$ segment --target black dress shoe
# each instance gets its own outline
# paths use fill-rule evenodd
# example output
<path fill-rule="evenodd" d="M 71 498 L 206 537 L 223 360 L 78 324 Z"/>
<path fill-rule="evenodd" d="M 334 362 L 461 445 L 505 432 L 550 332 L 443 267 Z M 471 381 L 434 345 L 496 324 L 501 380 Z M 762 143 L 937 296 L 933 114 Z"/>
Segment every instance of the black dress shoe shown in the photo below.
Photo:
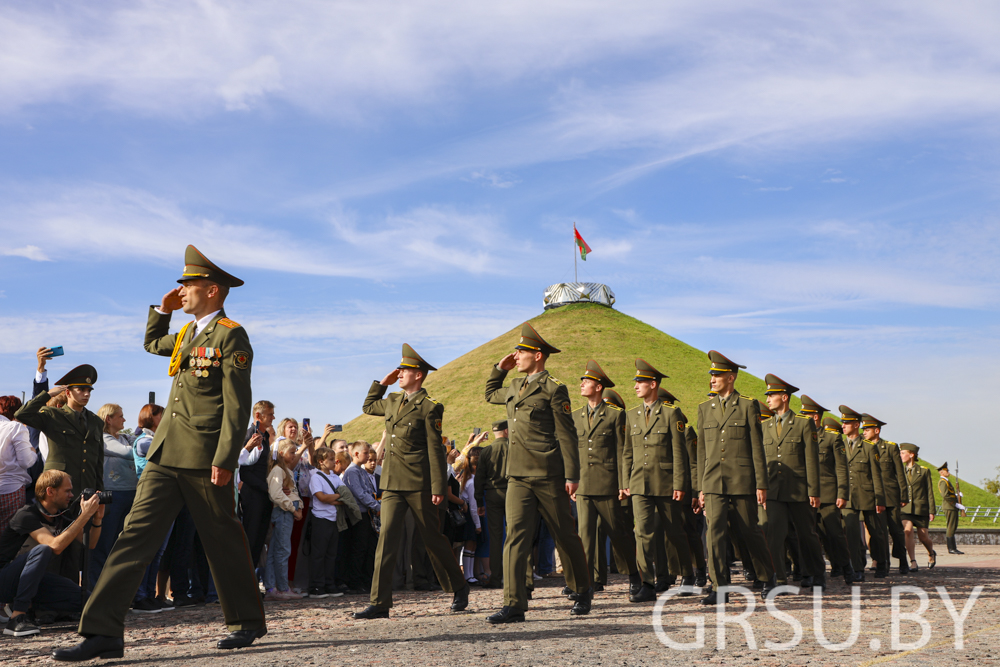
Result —
<path fill-rule="evenodd" d="M 722 595 L 720 601 L 720 597 L 716 591 L 712 590 L 706 597 L 702 599 L 701 604 L 704 605 L 716 605 L 720 603 L 728 603 L 728 593 Z"/>
<path fill-rule="evenodd" d="M 354 619 L 363 620 L 389 618 L 389 610 L 386 608 L 381 608 L 371 605 L 359 612 L 355 612 L 351 615 Z"/>
<path fill-rule="evenodd" d="M 801 582 L 800 587 L 803 588 L 812 588 L 814 585 L 814 578 L 812 575 L 808 575 L 801 578 Z"/>
<path fill-rule="evenodd" d="M 685 576 L 681 578 L 681 583 L 682 591 L 679 595 L 683 597 L 693 596 L 696 593 L 692 590 L 695 586 L 695 578 L 694 574 L 689 576 Z"/>
<path fill-rule="evenodd" d="M 761 591 L 761 596 L 766 599 L 767 597 L 778 585 L 775 575 L 772 575 L 769 581 L 765 583 Z"/>
<path fill-rule="evenodd" d="M 655 592 L 659 593 L 667 591 L 670 587 L 676 583 L 676 576 L 669 576 L 669 577 L 655 582 Z"/>
<path fill-rule="evenodd" d="M 855 578 L 855 574 L 851 565 L 847 565 L 842 571 L 845 585 L 849 586 L 853 585 Z"/>
<path fill-rule="evenodd" d="M 841 566 L 835 565 L 831 567 L 830 575 L 835 577 L 843 575 L 843 570 Z"/>
<path fill-rule="evenodd" d="M 908 575 L 910 572 L 910 568 L 908 564 L 905 559 L 899 559 L 899 575 Z"/>
<path fill-rule="evenodd" d="M 820 576 L 813 578 L 813 582 L 812 586 L 814 590 L 818 588 L 818 589 L 823 590 L 826 588 L 826 579 L 825 574 Z"/>
<path fill-rule="evenodd" d="M 231 632 L 228 636 L 217 642 L 217 649 L 227 649 L 244 648 L 249 646 L 258 638 L 262 637 L 268 633 L 266 627 L 253 630 L 239 630 Z"/>
<path fill-rule="evenodd" d="M 576 600 L 576 594 L 574 590 L 568 586 L 565 586 L 562 590 L 562 594 L 572 600 Z"/>
<path fill-rule="evenodd" d="M 570 614 L 573 615 L 586 615 L 590 613 L 591 609 L 591 604 L 594 591 L 592 587 L 580 595 L 572 608 L 571 607 Z"/>
<path fill-rule="evenodd" d="M 698 587 L 705 587 L 707 584 L 707 572 L 706 568 L 698 568 L 695 572 L 695 585 Z"/>
<path fill-rule="evenodd" d="M 752 585 L 752 589 L 755 590 L 762 590 L 764 587 L 766 582 L 765 582 L 761 580 L 754 580 Z"/>
<path fill-rule="evenodd" d="M 524 612 L 512 607 L 504 606 L 500 611 L 486 617 L 487 621 L 492 624 L 499 624 L 519 622 L 523 622 L 525 618 Z"/>
<path fill-rule="evenodd" d="M 593 588 L 594 592 L 603 592 L 604 588 L 604 584 L 597 582 L 593 583 Z"/>
<path fill-rule="evenodd" d="M 853 583 L 863 583 L 865 580 L 865 576 L 864 571 L 855 571 L 853 577 Z"/>
<path fill-rule="evenodd" d="M 878 579 L 885 578 L 888 574 L 888 568 L 883 569 L 879 568 L 874 571 L 874 578 Z"/>
<path fill-rule="evenodd" d="M 53 652 L 52 657 L 59 661 L 83 661 L 98 658 L 106 659 L 113 658 L 122 658 L 124 654 L 124 647 L 123 638 L 94 635 L 87 638 L 79 644 L 70 648 L 59 649 Z"/>
<path fill-rule="evenodd" d="M 197 604 L 194 598 L 187 595 L 175 595 L 173 601 L 175 609 L 176 608 L 194 606 Z"/>
<path fill-rule="evenodd" d="M 459 612 L 465 610 L 468 606 L 471 587 L 467 582 L 462 588 L 454 592 L 451 608 L 452 612 Z"/>
<path fill-rule="evenodd" d="M 642 585 L 641 576 L 637 573 L 629 575 L 629 596 L 634 595 L 638 592 Z"/>
<path fill-rule="evenodd" d="M 657 594 L 654 587 L 646 583 L 643 583 L 637 592 L 629 597 L 629 601 L 635 603 L 639 603 L 651 601 L 655 601 L 657 598 Z"/>

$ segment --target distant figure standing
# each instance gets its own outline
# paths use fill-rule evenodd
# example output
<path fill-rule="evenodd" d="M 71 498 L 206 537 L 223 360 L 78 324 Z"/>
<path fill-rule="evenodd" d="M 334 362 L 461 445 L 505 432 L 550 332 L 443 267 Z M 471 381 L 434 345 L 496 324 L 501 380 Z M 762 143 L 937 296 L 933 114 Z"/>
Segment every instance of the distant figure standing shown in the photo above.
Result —
<path fill-rule="evenodd" d="M 946 462 L 938 468 L 940 477 L 938 483 L 938 487 L 942 500 L 942 509 L 946 518 L 946 539 L 949 554 L 964 555 L 962 551 L 958 550 L 955 537 L 958 524 L 960 500 L 953 485 L 950 481 L 950 473 Z"/>

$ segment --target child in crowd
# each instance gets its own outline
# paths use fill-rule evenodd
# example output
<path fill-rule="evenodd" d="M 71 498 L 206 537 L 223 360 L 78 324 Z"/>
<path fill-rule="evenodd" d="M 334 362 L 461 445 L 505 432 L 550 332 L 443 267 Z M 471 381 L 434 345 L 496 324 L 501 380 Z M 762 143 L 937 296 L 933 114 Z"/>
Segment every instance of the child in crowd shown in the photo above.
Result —
<path fill-rule="evenodd" d="M 339 506 L 344 506 L 339 491 L 345 484 L 333 471 L 336 456 L 333 450 L 326 447 L 320 447 L 315 451 L 314 459 L 317 466 L 310 478 L 309 486 L 313 501 L 311 508 L 311 547 L 309 577 L 309 598 L 339 597 L 344 594 L 336 588 L 334 579 L 339 537 L 339 531 L 337 522 Z"/>
<path fill-rule="evenodd" d="M 291 471 L 298 462 L 300 455 L 294 442 L 286 439 L 277 446 L 277 454 L 267 478 L 269 496 L 274 506 L 271 517 L 274 527 L 264 572 L 264 582 L 266 590 L 265 601 L 279 601 L 301 599 L 303 595 L 290 590 L 287 575 L 289 558 L 291 550 L 290 542 L 293 522 L 302 517 L 301 503 Z"/>
<path fill-rule="evenodd" d="M 380 515 L 380 505 L 372 476 L 363 468 L 368 460 L 370 445 L 364 441 L 355 441 L 348 446 L 352 461 L 340 477 L 350 489 L 362 512 L 362 520 L 350 527 L 345 536 L 349 541 L 345 577 L 350 593 L 357 594 L 369 594 L 374 568 L 374 557 L 379 535 L 374 526 Z M 370 563 L 372 570 L 366 568 Z"/>
<path fill-rule="evenodd" d="M 464 503 L 465 524 L 464 543 L 464 550 L 462 560 L 462 565 L 466 580 L 470 585 L 479 584 L 474 575 L 475 554 L 478 536 L 483 532 L 475 499 L 474 480 L 475 471 L 481 451 L 481 447 L 473 447 L 466 453 L 466 464 L 458 475 L 461 491 L 460 497 Z"/>

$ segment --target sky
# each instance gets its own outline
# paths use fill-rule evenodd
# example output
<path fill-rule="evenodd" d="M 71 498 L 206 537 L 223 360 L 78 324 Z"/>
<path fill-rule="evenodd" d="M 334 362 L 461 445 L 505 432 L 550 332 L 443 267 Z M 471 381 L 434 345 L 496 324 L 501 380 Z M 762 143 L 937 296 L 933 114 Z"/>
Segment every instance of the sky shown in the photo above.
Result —
<path fill-rule="evenodd" d="M 159 0 L 91 3 L 12 0 L 0 8 L 0 394 L 29 392 L 38 346 L 64 345 L 66 355 L 50 363 L 53 375 L 92 362 L 100 375 L 92 403 L 119 402 L 131 427 L 150 390 L 166 400 L 167 360 L 142 351 L 147 308 L 174 286 L 189 242 L 245 282 L 227 301 L 227 314 L 247 328 L 254 347 L 254 395 L 275 402 L 278 415 L 342 424 L 358 414 L 369 384 L 395 366 L 405 341 L 438 367 L 541 312 L 544 288 L 573 278 L 573 223 L 593 249 L 578 277 L 611 286 L 619 309 L 703 350 L 719 349 L 758 376 L 774 372 L 830 408 L 843 403 L 886 420 L 885 438 L 919 444 L 926 459 L 954 464 L 972 481 L 996 474 L 1000 453 L 987 427 L 1000 357 L 1000 221 L 997 197 L 1000 172 L 1000 6 L 974 2 L 797 3 L 647 2 L 395 2 Z"/>

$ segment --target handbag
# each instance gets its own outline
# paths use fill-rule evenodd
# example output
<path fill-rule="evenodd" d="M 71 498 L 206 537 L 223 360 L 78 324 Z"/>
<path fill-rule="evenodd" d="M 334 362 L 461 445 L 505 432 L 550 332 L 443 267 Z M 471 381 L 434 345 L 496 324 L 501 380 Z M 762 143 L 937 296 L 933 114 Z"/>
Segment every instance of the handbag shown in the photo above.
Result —
<path fill-rule="evenodd" d="M 459 528 L 464 527 L 466 520 L 465 513 L 458 507 L 450 507 L 447 512 L 446 520 L 448 521 L 453 528 Z"/>

